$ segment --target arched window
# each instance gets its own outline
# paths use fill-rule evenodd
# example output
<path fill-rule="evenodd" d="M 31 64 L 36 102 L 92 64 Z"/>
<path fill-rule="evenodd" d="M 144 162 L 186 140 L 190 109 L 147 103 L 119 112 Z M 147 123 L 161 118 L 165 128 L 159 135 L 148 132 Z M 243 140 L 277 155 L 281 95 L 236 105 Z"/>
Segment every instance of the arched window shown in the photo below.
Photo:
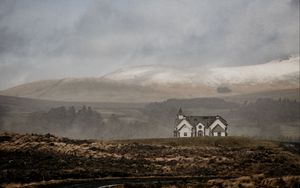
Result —
<path fill-rule="evenodd" d="M 203 136 L 203 132 L 204 131 L 200 130 L 198 132 L 198 137 Z"/>

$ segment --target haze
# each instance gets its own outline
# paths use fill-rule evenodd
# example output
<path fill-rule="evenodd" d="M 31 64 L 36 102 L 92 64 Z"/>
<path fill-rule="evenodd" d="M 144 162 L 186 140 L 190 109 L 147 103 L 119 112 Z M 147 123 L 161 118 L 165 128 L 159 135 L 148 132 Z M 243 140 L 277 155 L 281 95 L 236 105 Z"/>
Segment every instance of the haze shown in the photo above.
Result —
<path fill-rule="evenodd" d="M 259 1 L 247 0 L 243 1 L 239 0 L 224 1 L 212 0 L 201 1 L 195 0 L 182 1 L 166 0 L 162 1 L 154 0 L 120 0 L 112 1 L 46 0 L 42 1 L 34 0 L 15 1 L 11 0 L 0 0 L 0 90 L 31 81 L 37 80 L 70 77 L 100 76 L 111 72 L 119 68 L 153 64 L 160 64 L 183 67 L 247 65 L 264 63 L 276 59 L 294 55 L 299 56 L 299 0 L 269 0 Z"/>

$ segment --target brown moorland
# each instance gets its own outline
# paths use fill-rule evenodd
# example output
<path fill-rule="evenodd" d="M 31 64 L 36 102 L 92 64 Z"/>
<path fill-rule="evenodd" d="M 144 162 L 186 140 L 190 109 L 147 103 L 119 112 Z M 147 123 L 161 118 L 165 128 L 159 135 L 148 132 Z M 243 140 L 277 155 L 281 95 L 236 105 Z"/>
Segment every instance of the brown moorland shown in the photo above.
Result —
<path fill-rule="evenodd" d="M 294 186 L 299 185 L 300 167 L 300 156 L 296 152 L 292 152 L 275 141 L 258 140 L 242 137 L 228 137 L 180 138 L 121 140 L 110 141 L 88 140 L 75 140 L 57 137 L 49 134 L 44 135 L 30 134 L 0 133 L 0 184 L 21 183 L 19 184 L 55 180 L 100 178 L 109 177 L 187 177 L 212 177 L 207 183 L 211 186 L 229 186 L 242 184 L 255 186 L 280 185 Z"/>

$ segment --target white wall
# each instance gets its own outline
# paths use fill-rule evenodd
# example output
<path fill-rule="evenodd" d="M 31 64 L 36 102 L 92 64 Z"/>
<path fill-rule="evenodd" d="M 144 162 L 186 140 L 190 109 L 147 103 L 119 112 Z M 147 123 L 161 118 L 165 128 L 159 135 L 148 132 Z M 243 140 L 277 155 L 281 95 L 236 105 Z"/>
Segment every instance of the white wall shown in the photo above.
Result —
<path fill-rule="evenodd" d="M 218 134 L 219 133 L 215 132 L 214 131 L 213 136 L 218 136 Z M 225 133 L 226 132 L 221 132 L 221 136 L 226 136 Z"/>
<path fill-rule="evenodd" d="M 205 136 L 210 136 L 210 129 L 208 128 L 206 129 L 205 130 Z"/>
<path fill-rule="evenodd" d="M 183 119 L 185 120 L 182 120 L 176 127 L 178 131 L 183 125 L 188 125 L 186 126 L 192 127 L 187 120 Z"/>
<path fill-rule="evenodd" d="M 191 128 L 191 127 L 187 125 L 183 125 L 183 126 L 179 132 L 181 138 L 182 137 L 191 137 L 191 131 L 192 133 Z M 187 134 L 187 136 L 184 136 L 185 131 Z"/>
<path fill-rule="evenodd" d="M 197 125 L 197 130 L 196 128 L 197 132 L 200 130 L 202 130 L 204 134 L 204 128 L 205 126 L 200 123 Z M 201 126 L 201 129 L 199 129 L 199 126 Z"/>
<path fill-rule="evenodd" d="M 201 130 L 202 131 L 204 135 L 203 136 L 205 135 L 205 129 L 204 131 L 205 127 L 203 124 L 199 123 L 196 127 L 196 136 L 198 136 L 198 131 Z M 200 129 L 199 127 L 200 125 Z"/>
<path fill-rule="evenodd" d="M 184 120 L 184 116 L 182 115 L 178 115 L 178 119 L 182 120 L 183 118 Z"/>
<path fill-rule="evenodd" d="M 227 125 L 223 124 L 223 122 L 218 119 L 216 119 L 210 126 L 209 128 L 212 130 L 214 129 L 217 124 L 219 124 L 225 131 L 226 127 L 226 126 Z"/>
<path fill-rule="evenodd" d="M 188 121 L 184 119 L 176 126 L 177 130 L 179 130 L 180 128 L 179 135 L 177 136 L 182 137 L 191 137 L 192 135 L 192 127 Z M 198 131 L 200 130 L 202 130 L 205 136 L 210 136 L 210 133 L 213 128 L 218 124 L 225 130 L 226 129 L 226 125 L 222 123 L 218 118 L 215 122 L 213 122 L 209 128 L 205 129 L 205 126 L 203 126 L 201 127 L 203 128 L 199 129 L 199 125 L 202 125 L 201 123 L 197 125 L 196 131 L 198 136 Z M 221 136 L 226 136 L 226 134 L 225 132 L 221 132 Z M 213 136 L 218 136 L 217 132 L 216 134 L 215 132 Z M 184 133 L 187 133 L 187 136 L 184 136 Z"/>

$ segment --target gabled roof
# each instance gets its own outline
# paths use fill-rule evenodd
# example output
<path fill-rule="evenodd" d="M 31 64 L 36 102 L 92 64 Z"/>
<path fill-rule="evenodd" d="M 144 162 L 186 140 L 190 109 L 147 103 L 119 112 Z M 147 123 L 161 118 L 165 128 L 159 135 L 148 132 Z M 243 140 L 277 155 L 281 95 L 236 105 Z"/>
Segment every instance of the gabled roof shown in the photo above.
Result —
<path fill-rule="evenodd" d="M 228 125 L 226 120 L 222 117 L 218 115 L 216 116 L 187 116 L 183 115 L 183 112 L 181 106 L 178 113 L 177 112 L 177 117 L 175 121 L 175 122 L 177 125 L 183 121 L 184 120 L 188 121 L 193 127 L 198 125 L 200 123 L 204 125 L 206 127 L 208 127 L 214 122 L 218 119 L 225 125 L 227 126 Z M 182 115 L 185 117 L 182 119 L 178 119 L 178 115 Z"/>
<path fill-rule="evenodd" d="M 209 127 L 216 119 L 218 119 L 227 126 L 227 123 L 225 119 L 224 119 L 220 116 L 185 116 L 185 120 L 187 120 L 192 126 L 196 126 L 200 123 L 204 125 L 205 127 Z M 181 120 L 176 123 L 178 124 L 183 120 Z"/>
<path fill-rule="evenodd" d="M 204 125 L 205 126 L 210 125 L 216 120 L 216 116 L 186 116 L 187 122 L 188 120 L 190 124 L 194 126 L 198 125 L 200 123 Z"/>
<path fill-rule="evenodd" d="M 226 130 L 222 128 L 218 123 L 212 130 L 212 132 L 221 132 L 226 131 Z"/>
<path fill-rule="evenodd" d="M 180 119 L 176 118 L 175 120 L 175 124 L 177 125 L 184 119 Z"/>
<path fill-rule="evenodd" d="M 184 124 L 177 130 L 180 131 L 184 126 L 185 128 L 186 124 Z M 194 126 L 192 125 L 191 125 L 192 127 Z"/>

